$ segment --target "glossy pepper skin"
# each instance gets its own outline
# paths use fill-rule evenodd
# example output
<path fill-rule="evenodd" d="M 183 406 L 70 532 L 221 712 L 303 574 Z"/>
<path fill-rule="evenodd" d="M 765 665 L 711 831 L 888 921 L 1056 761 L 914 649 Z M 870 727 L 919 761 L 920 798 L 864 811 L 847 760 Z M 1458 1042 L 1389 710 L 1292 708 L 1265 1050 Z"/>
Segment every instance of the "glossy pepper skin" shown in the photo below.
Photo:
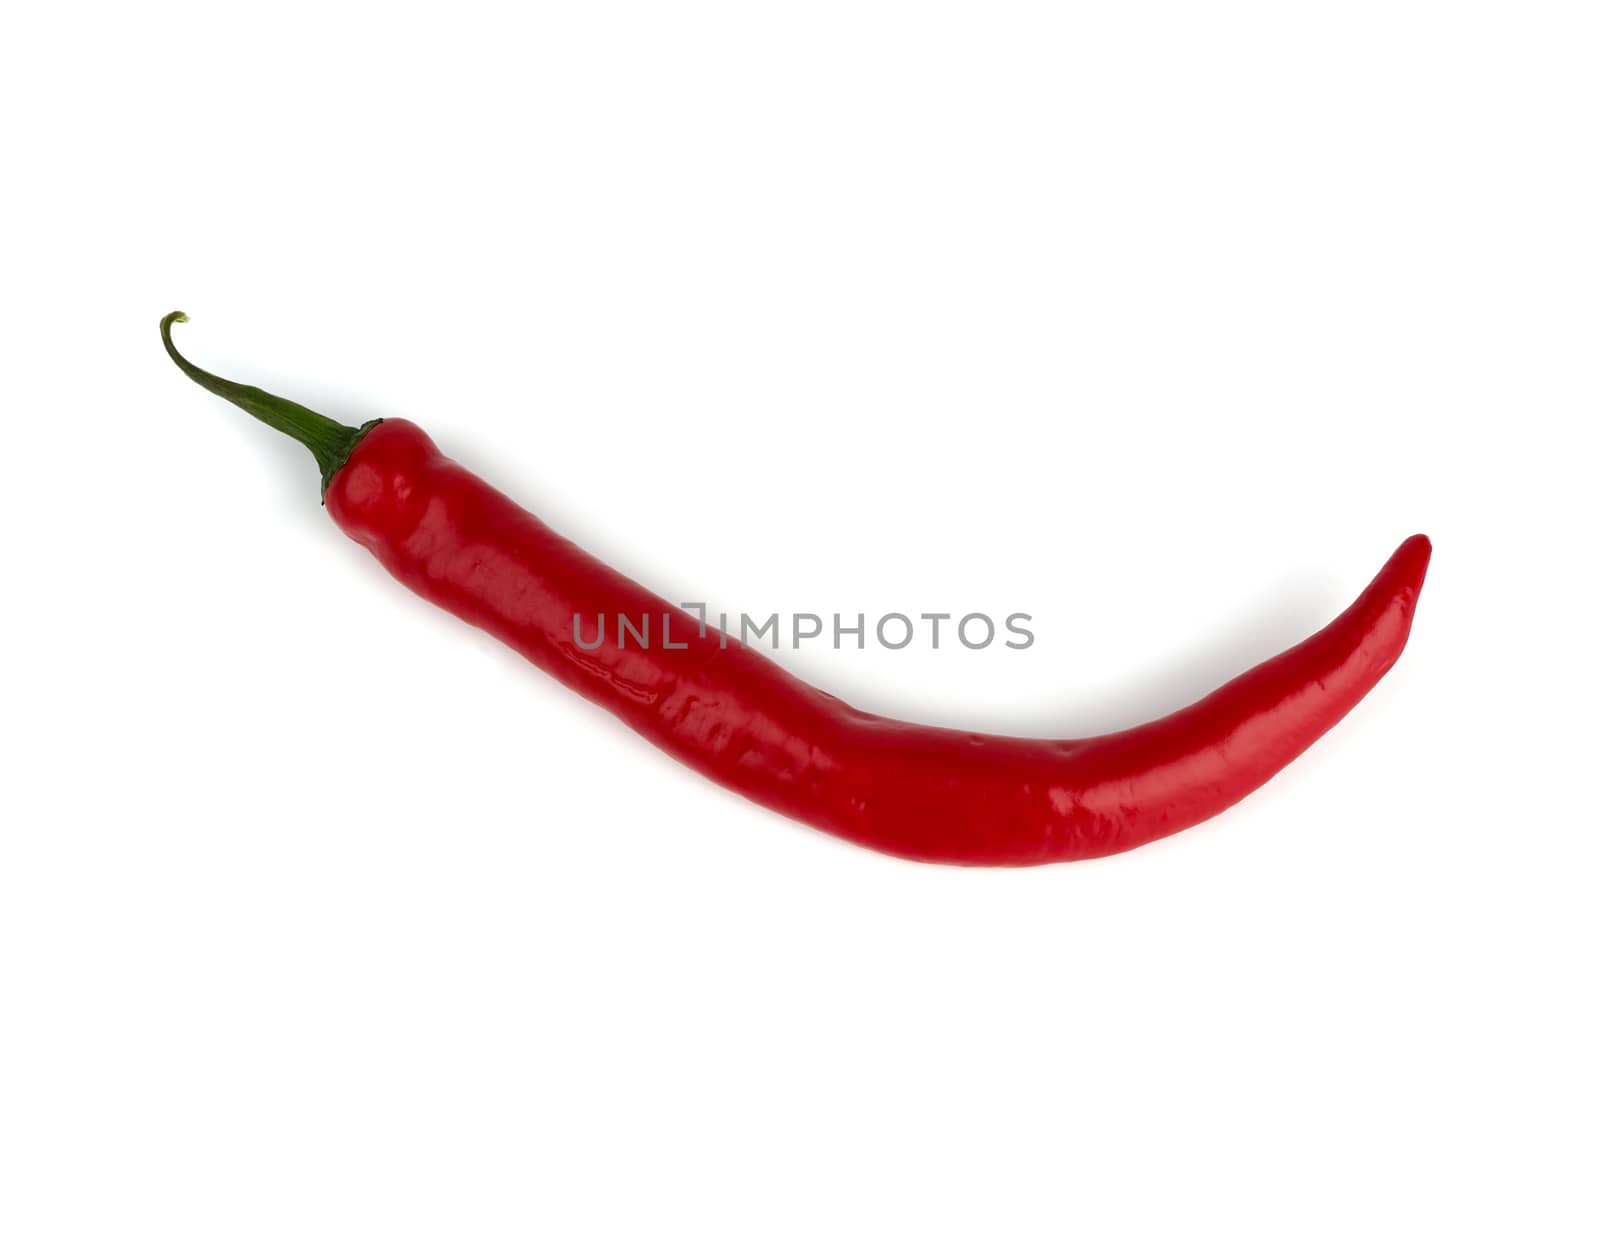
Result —
<path fill-rule="evenodd" d="M 1086 739 L 1050 740 L 974 734 L 876 717 L 800 681 L 760 652 L 732 641 L 598 561 L 449 458 L 414 424 L 392 418 L 356 431 L 329 421 L 320 448 L 293 429 L 324 465 L 326 507 L 335 522 L 415 593 L 491 634 L 685 764 L 759 804 L 867 847 L 910 859 L 970 866 L 1025 866 L 1111 855 L 1182 830 L 1230 807 L 1275 774 L 1342 718 L 1394 664 L 1406 642 L 1430 555 L 1426 536 L 1407 538 L 1351 607 L 1323 630 L 1176 713 L 1130 730 Z M 263 404 L 285 405 L 296 422 L 309 411 L 201 372 L 178 356 L 170 342 L 171 315 L 162 325 L 168 350 L 192 378 L 284 430 L 284 414 Z M 580 647 L 574 636 L 575 614 L 591 632 L 600 615 L 650 621 L 650 647 L 608 629 L 598 647 Z"/>

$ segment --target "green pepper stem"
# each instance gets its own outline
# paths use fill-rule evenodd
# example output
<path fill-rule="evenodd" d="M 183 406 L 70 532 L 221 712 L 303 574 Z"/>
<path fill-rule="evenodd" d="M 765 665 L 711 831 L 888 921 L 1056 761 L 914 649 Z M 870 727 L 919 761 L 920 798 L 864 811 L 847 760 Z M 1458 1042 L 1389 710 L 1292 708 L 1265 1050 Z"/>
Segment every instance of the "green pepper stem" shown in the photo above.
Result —
<path fill-rule="evenodd" d="M 369 422 L 358 428 L 340 423 L 297 404 L 257 388 L 223 379 L 192 364 L 177 351 L 170 336 L 172 323 L 189 321 L 186 313 L 174 311 L 162 318 L 160 328 L 164 347 L 176 365 L 192 380 L 209 391 L 229 401 L 267 425 L 295 439 L 311 451 L 321 472 L 322 489 L 324 494 L 332 477 L 344 464 L 359 441 L 377 422 Z"/>

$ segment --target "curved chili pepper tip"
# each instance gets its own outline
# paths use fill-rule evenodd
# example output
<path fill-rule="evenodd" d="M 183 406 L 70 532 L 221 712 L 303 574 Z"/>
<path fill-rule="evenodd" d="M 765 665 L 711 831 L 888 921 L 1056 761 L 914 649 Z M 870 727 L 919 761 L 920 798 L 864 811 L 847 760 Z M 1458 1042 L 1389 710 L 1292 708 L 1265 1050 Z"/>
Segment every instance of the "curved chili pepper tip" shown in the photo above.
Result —
<path fill-rule="evenodd" d="M 1420 589 L 1430 562 L 1432 548 L 1431 541 L 1426 534 L 1417 533 L 1404 540 L 1391 558 L 1389 566 L 1395 573 L 1403 573 L 1403 582 L 1411 586 L 1414 593 Z"/>

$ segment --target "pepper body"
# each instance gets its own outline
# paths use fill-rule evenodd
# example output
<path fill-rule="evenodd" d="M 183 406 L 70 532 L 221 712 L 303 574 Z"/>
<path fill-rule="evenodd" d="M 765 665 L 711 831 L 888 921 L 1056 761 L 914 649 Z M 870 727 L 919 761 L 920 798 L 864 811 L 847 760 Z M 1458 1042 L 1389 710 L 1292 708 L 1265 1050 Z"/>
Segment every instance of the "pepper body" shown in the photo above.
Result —
<path fill-rule="evenodd" d="M 326 481 L 326 505 L 335 522 L 414 592 L 491 634 L 691 768 L 765 806 L 872 849 L 914 859 L 963 865 L 1020 866 L 1112 855 L 1185 828 L 1228 808 L 1275 774 L 1342 718 L 1394 664 L 1406 642 L 1431 549 L 1424 535 L 1407 539 L 1353 605 L 1325 629 L 1174 714 L 1130 730 L 1086 739 L 1048 740 L 973 734 L 872 716 L 800 681 L 758 651 L 729 639 L 588 555 L 477 477 L 440 454 L 426 434 L 409 422 L 388 419 L 364 431 Z M 593 649 L 578 645 L 573 620 L 614 622 L 618 613 L 667 633 L 644 647 L 610 629 Z"/>

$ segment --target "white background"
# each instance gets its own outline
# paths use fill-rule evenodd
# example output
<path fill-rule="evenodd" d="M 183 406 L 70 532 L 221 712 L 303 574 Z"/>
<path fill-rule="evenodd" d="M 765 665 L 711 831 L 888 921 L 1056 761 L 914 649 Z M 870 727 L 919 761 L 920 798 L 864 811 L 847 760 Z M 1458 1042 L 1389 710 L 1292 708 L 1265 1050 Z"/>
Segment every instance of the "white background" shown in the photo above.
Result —
<path fill-rule="evenodd" d="M 33 6 L 9 17 L 0 71 L 5 123 L 4 813 L 0 841 L 0 1244 L 8 1249 L 1593 1248 L 1596 1244 L 1594 449 L 1599 292 L 1595 38 L 1586 4 L 1385 4 L 295 5 Z M 1260 793 L 1206 826 L 1113 860 L 1022 872 L 963 872 L 880 859 L 763 812 L 679 768 L 503 649 L 405 593 L 322 515 L 308 456 L 180 377 L 158 349 L 157 319 L 181 306 L 194 359 L 352 422 L 398 413 L 599 555 L 665 594 L 738 612 L 1032 612 L 1035 648 L 787 653 L 802 676 L 875 711 L 983 730 L 1061 735 L 1109 731 L 1181 705 L 1330 620 L 1409 532 L 1428 530 L 1437 550 L 1407 655 L 1360 709 Z"/>

